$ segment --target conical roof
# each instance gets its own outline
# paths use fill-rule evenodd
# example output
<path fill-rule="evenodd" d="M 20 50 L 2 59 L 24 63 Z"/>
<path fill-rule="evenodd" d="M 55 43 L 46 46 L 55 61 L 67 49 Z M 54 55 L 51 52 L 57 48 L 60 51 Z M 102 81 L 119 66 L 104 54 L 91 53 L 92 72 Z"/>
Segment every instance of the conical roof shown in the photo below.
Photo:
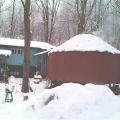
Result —
<path fill-rule="evenodd" d="M 82 52 L 87 51 L 94 51 L 103 52 L 107 52 L 115 54 L 120 54 L 120 51 L 113 47 L 109 44 L 100 38 L 94 35 L 90 34 L 79 34 L 81 35 L 77 35 L 73 37 L 69 40 L 65 42 L 51 51 L 50 54 L 51 52 L 55 52 L 70 51 L 84 51 Z"/>

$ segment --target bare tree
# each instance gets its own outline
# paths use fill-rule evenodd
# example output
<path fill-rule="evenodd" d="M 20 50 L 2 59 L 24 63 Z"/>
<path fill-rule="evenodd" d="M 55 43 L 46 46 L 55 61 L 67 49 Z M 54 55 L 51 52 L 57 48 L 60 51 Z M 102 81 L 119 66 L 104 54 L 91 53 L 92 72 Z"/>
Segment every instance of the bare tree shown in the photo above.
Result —
<path fill-rule="evenodd" d="M 3 1 L 1 0 L 0 3 L 0 36 L 2 33 L 2 31 L 1 24 L 2 26 L 1 21 L 2 23 L 1 17 L 2 7 L 4 4 L 5 0 Z"/>
<path fill-rule="evenodd" d="M 116 0 L 114 1 L 115 5 L 114 7 L 119 14 L 120 14 L 120 0 Z"/>
<path fill-rule="evenodd" d="M 51 41 L 52 35 L 54 30 L 55 20 L 56 22 L 56 17 L 60 3 L 60 0 L 37 0 L 36 5 L 37 3 L 37 5 L 40 9 L 41 11 L 42 9 L 42 16 L 44 27 L 44 37 L 45 41 L 50 43 Z"/>
<path fill-rule="evenodd" d="M 70 12 L 73 12 L 73 22 L 75 22 L 77 27 L 77 34 L 79 34 L 87 31 L 88 29 L 87 27 L 89 26 L 90 27 L 89 23 L 90 24 L 91 15 L 92 17 L 93 15 L 93 11 L 95 7 L 97 1 L 95 0 L 76 0 L 66 1 L 67 0 L 63 1 L 69 6 L 71 6 L 69 7 L 73 10 Z"/>
<path fill-rule="evenodd" d="M 4 5 L 5 1 L 6 0 L 1 0 L 0 3 L 0 14 L 2 11 L 2 6 Z"/>
<path fill-rule="evenodd" d="M 15 26 L 14 21 L 15 8 L 15 1 L 17 0 L 13 0 L 12 13 L 12 15 L 10 27 L 10 38 L 13 38 L 14 36 L 14 24 Z"/>
<path fill-rule="evenodd" d="M 23 75 L 22 90 L 23 93 L 28 93 L 29 91 L 29 62 L 30 48 L 31 35 L 30 28 L 30 2 L 32 1 L 28 0 L 25 0 L 25 2 L 22 0 L 21 1 L 23 5 L 24 11 L 24 30 L 25 38 L 24 53 L 24 62 L 23 71 Z M 28 99 L 28 95 L 26 95 L 25 97 L 24 95 L 24 100 L 27 100 Z"/>
<path fill-rule="evenodd" d="M 119 35 L 120 27 L 120 23 L 119 25 L 120 17 L 120 0 L 112 0 L 114 1 L 111 0 L 111 4 L 113 9 L 111 13 L 113 13 L 111 15 L 113 19 L 112 23 L 113 27 L 112 31 L 114 32 L 112 33 L 114 37 L 112 44 L 114 46 L 119 49 L 120 49 L 120 33 Z"/>
<path fill-rule="evenodd" d="M 88 23 L 87 24 L 89 16 L 92 14 L 93 9 L 95 6 L 96 0 L 93 0 L 92 2 L 88 0 L 75 0 L 75 9 L 77 14 L 77 18 L 78 30 L 78 34 L 79 34 L 86 31 L 86 26 Z"/>

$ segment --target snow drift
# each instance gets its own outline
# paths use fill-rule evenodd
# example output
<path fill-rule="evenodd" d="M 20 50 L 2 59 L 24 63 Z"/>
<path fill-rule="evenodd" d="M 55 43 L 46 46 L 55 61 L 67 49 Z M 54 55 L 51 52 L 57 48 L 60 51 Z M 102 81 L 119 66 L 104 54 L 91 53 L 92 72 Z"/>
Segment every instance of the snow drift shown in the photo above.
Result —
<path fill-rule="evenodd" d="M 37 90 L 34 92 L 29 94 L 29 100 L 25 102 L 22 102 L 21 95 L 23 95 L 19 92 L 13 94 L 14 96 L 14 101 L 11 103 L 0 103 L 0 119 L 5 120 L 11 120 L 9 119 L 16 120 L 90 120 L 88 119 L 97 120 L 119 120 L 120 118 L 120 105 L 119 107 L 120 102 L 120 98 L 119 96 L 115 96 L 107 86 L 101 85 L 88 84 L 84 86 L 79 84 L 71 83 L 67 83 L 52 89 L 44 89 L 46 85 L 46 82 L 42 82 L 39 84 L 35 84 L 34 87 Z M 4 85 L 0 83 L 0 101 L 2 100 L 3 96 L 3 92 L 2 90 Z"/>

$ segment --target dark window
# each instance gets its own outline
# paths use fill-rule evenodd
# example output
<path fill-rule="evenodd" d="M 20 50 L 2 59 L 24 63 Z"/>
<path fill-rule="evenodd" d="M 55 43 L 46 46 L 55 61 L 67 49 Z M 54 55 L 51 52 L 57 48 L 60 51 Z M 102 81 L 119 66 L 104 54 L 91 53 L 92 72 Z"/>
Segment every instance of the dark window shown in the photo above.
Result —
<path fill-rule="evenodd" d="M 22 54 L 22 49 L 18 49 L 18 54 Z"/>
<path fill-rule="evenodd" d="M 12 49 L 12 54 L 16 54 L 16 49 Z"/>
<path fill-rule="evenodd" d="M 43 57 L 43 64 L 46 64 L 46 59 L 47 58 Z"/>

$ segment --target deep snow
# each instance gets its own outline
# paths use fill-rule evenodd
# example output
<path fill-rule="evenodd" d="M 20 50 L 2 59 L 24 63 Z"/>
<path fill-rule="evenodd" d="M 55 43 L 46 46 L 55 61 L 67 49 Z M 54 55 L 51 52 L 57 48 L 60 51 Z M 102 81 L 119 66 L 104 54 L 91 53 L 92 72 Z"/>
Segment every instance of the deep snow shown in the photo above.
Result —
<path fill-rule="evenodd" d="M 4 98 L 5 94 L 4 89 L 5 88 L 4 83 L 0 83 L 0 119 L 3 120 L 120 120 L 120 96 L 115 96 L 108 87 L 104 85 L 100 85 L 88 84 L 84 86 L 80 84 L 71 83 L 67 83 L 52 89 L 45 89 L 48 84 L 48 82 L 44 81 L 40 82 L 40 84 L 34 84 L 34 83 L 33 79 L 30 80 L 31 85 L 34 91 L 33 93 L 29 93 L 29 100 L 25 102 L 22 101 L 23 94 L 20 91 L 21 83 L 21 79 L 15 78 L 11 78 L 15 80 L 15 85 L 16 87 L 14 93 L 13 91 L 14 101 L 11 103 L 6 103 L 4 102 Z"/>

